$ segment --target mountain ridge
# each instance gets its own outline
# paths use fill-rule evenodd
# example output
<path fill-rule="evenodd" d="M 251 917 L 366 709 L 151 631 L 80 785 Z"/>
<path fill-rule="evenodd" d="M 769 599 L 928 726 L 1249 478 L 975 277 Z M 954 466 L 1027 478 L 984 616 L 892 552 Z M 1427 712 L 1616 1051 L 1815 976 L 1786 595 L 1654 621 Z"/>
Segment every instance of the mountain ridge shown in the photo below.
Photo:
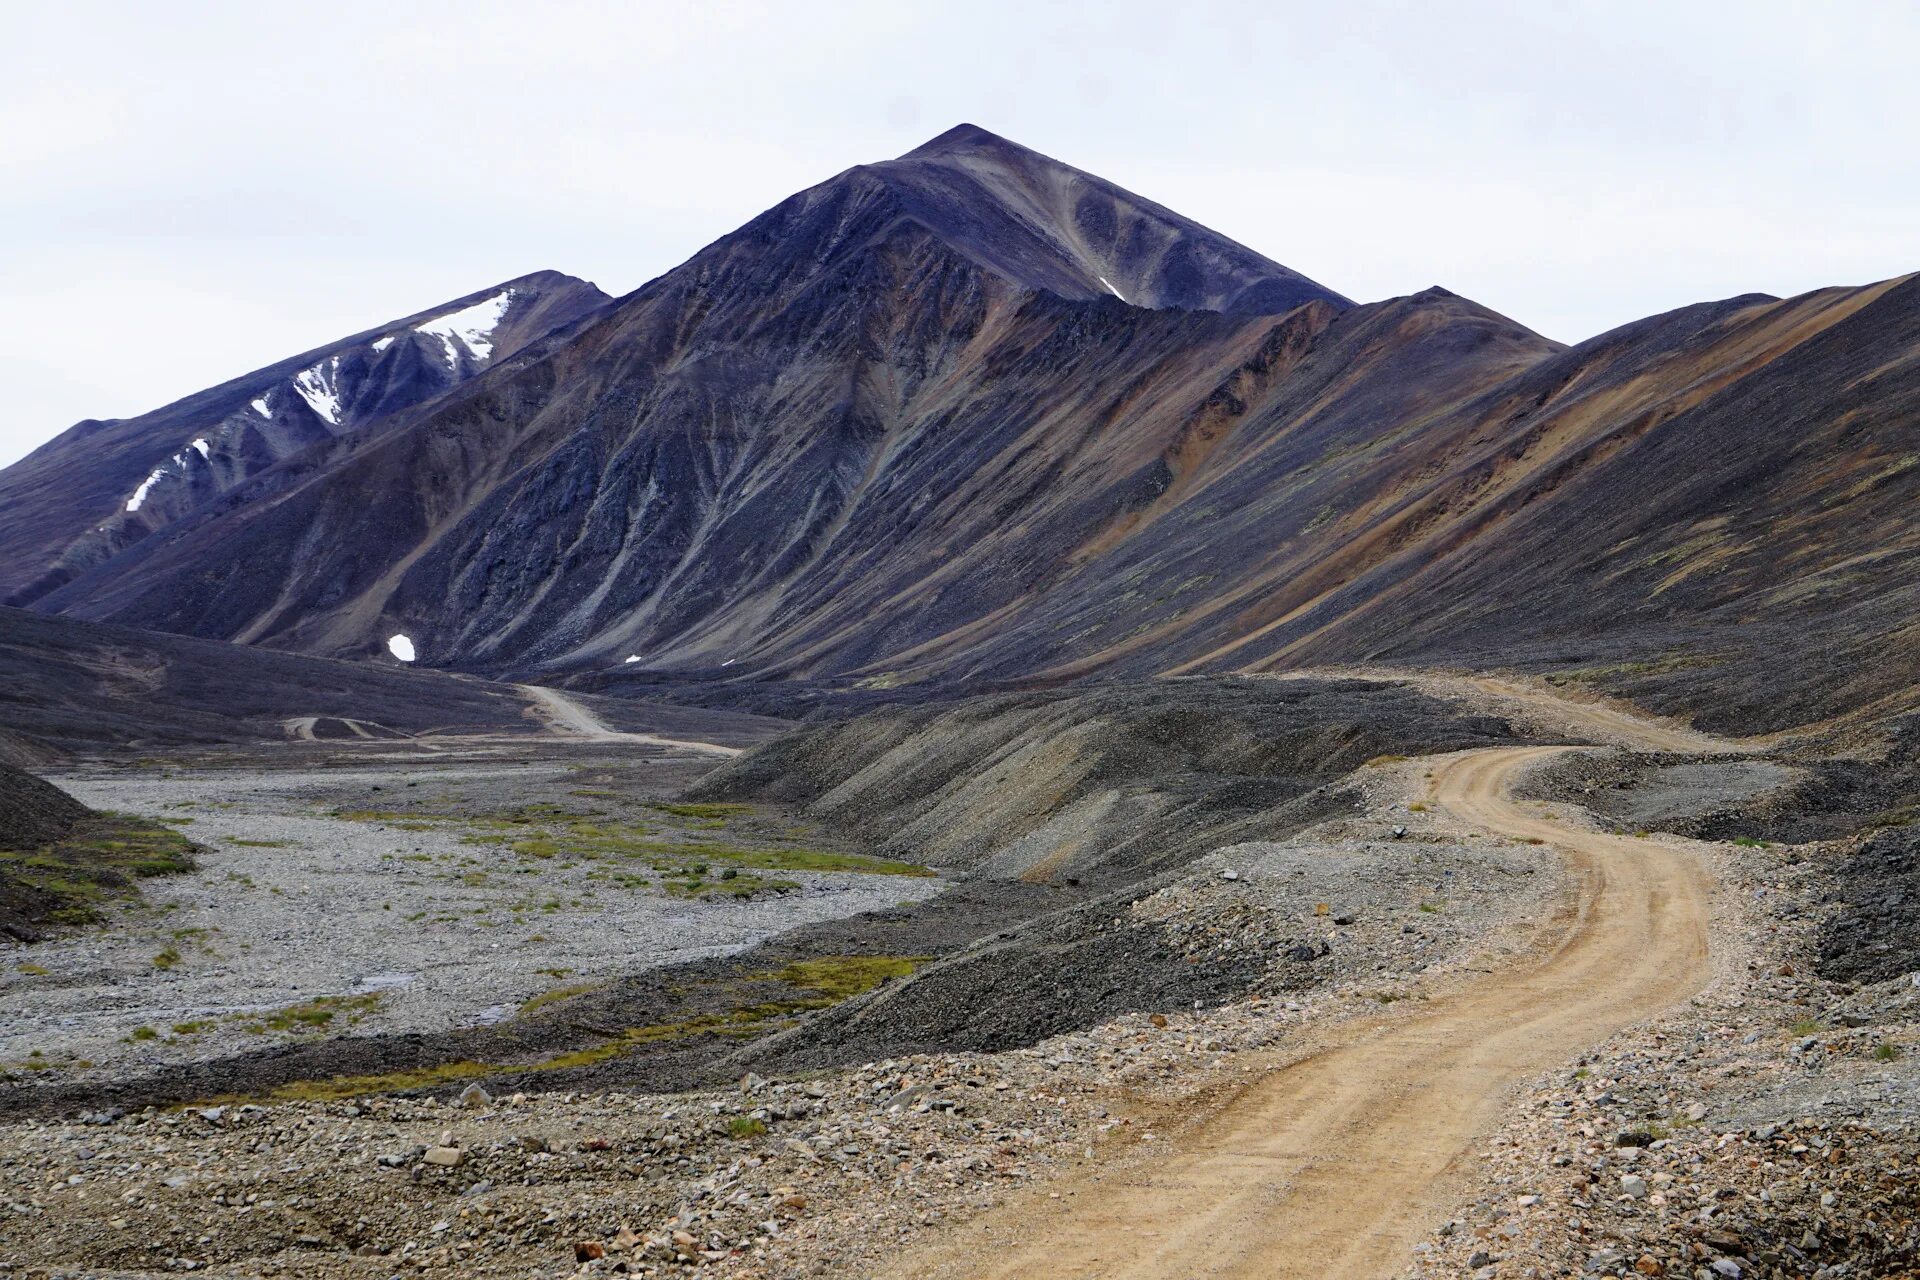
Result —
<path fill-rule="evenodd" d="M 367 432 L 325 440 L 40 598 L 48 611 L 335 656 L 366 656 L 406 633 L 426 664 L 478 671 L 713 681 L 933 687 L 1146 676 L 1378 659 L 1443 663 L 1462 654 L 1638 673 L 1656 705 L 1719 699 L 1743 725 L 1825 712 L 1861 681 L 1779 666 L 1782 627 L 1878 644 L 1920 611 L 1900 585 L 1908 537 L 1897 515 L 1915 484 L 1889 433 L 1919 394 L 1911 280 L 1776 299 L 1754 294 L 1672 310 L 1567 348 L 1445 288 L 1359 305 L 1137 196 L 968 125 L 893 160 L 855 167 L 786 199 L 641 288 Z M 1689 525 L 1770 508 L 1764 492 L 1715 483 L 1736 462 L 1741 475 L 1791 475 L 1812 510 L 1853 510 L 1860 528 L 1776 516 L 1737 547 Z M 1778 618 L 1735 625 L 1723 576 L 1763 562 L 1789 577 Z M 1677 667 L 1668 649 L 1709 633 L 1727 646 Z M 1897 660 L 1875 668 L 1877 698 L 1920 674 Z M 1863 476 L 1847 441 L 1869 444 L 1883 471 Z M 1294 287 L 1311 295 L 1275 314 L 1263 301 Z M 1653 575 L 1620 548 L 1637 546 L 1672 569 Z M 1846 608 L 1807 611 L 1793 591 L 1840 600 Z"/>
<path fill-rule="evenodd" d="M 439 394 L 608 300 L 594 285 L 545 269 L 513 278 L 273 363 L 128 419 L 86 419 L 0 473 L 0 503 L 24 513 L 0 525 L 0 599 L 26 604 L 175 520 L 190 510 L 316 442 L 360 428 Z"/>

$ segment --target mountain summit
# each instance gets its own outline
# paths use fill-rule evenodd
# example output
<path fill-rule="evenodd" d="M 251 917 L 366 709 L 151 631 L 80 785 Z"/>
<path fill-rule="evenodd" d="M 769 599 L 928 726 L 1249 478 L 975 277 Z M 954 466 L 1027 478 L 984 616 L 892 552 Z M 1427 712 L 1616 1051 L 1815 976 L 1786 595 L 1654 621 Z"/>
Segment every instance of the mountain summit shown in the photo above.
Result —
<path fill-rule="evenodd" d="M 795 199 L 818 199 L 837 184 L 865 181 L 880 183 L 899 203 L 902 212 L 972 259 L 1010 280 L 1068 298 L 1088 299 L 1111 295 L 1140 307 L 1214 310 L 1234 314 L 1282 314 L 1314 300 L 1346 307 L 1349 300 L 1300 274 L 1143 197 L 971 124 L 961 124 L 892 161 L 859 167 Z"/>

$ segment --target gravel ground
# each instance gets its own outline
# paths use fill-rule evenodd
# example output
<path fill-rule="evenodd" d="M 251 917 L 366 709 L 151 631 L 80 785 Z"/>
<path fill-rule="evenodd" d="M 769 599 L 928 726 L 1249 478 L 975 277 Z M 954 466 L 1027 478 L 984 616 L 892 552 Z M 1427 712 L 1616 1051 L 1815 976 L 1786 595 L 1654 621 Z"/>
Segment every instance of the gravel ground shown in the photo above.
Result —
<path fill-rule="evenodd" d="M 1155 931 L 1199 968 L 1225 959 L 1257 969 L 1260 992 L 1217 1008 L 1126 1015 L 1019 1050 L 906 1056 L 819 1075 L 676 1096 L 547 1094 L 489 1101 L 475 1108 L 425 1098 L 97 1114 L 92 1123 L 17 1121 L 0 1128 L 0 1250 L 23 1276 L 159 1275 L 197 1268 L 232 1276 L 382 1277 L 419 1271 L 508 1278 L 604 1272 L 679 1274 L 688 1262 L 721 1277 L 838 1277 L 868 1274 L 918 1235 L 991 1206 L 1022 1185 L 1093 1158 L 1151 1163 L 1158 1143 L 1197 1112 L 1192 1103 L 1310 1049 L 1324 1029 L 1351 1016 L 1379 1016 L 1384 1005 L 1487 960 L 1546 906 L 1560 884 L 1541 852 L 1494 839 L 1466 839 L 1406 803 L 1416 764 L 1365 770 L 1369 811 L 1277 843 L 1236 847 L 1130 907 L 1121 927 Z M 1312 939 L 1311 960 L 1292 951 Z"/>
<path fill-rule="evenodd" d="M 470 1100 L 393 1099 L 139 1112 L 0 1124 L 0 1274 L 40 1277 L 153 1276 L 200 1269 L 227 1276 L 376 1277 L 420 1273 L 503 1278 L 615 1273 L 763 1279 L 868 1275 L 925 1234 L 988 1209 L 1025 1185 L 1099 1158 L 1113 1177 L 1151 1169 L 1159 1145 L 1226 1092 L 1312 1049 L 1337 1022 L 1416 1008 L 1421 995 L 1489 963 L 1555 904 L 1564 882 L 1546 850 L 1455 830 L 1412 802 L 1422 764 L 1372 766 L 1355 777 L 1363 809 L 1283 840 L 1222 849 L 1124 909 L 1115 928 L 1151 932 L 1194 965 L 1250 971 L 1255 991 L 1218 1008 L 1130 1013 L 1005 1053 L 923 1053 L 807 1076 L 672 1096 L 611 1092 Z M 1410 1277 L 1686 1276 L 1701 1279 L 1913 1275 L 1920 1094 L 1920 989 L 1909 974 L 1869 986 L 1821 980 L 1812 963 L 1832 905 L 1835 858 L 1820 849 L 1720 847 L 1714 852 L 1715 978 L 1687 1007 L 1617 1035 L 1583 1059 L 1516 1091 L 1503 1126 L 1488 1137 L 1459 1212 L 1414 1251 Z M 940 966 L 819 1016 L 886 1004 Z"/>
<path fill-rule="evenodd" d="M 1863 986 L 1815 977 L 1814 951 L 1829 907 L 1832 860 L 1804 849 L 1718 846 L 1715 978 L 1682 1010 L 1617 1035 L 1568 1068 L 1536 1081 L 1515 1096 L 1506 1125 L 1487 1142 L 1474 1201 L 1418 1248 L 1410 1277 L 1677 1276 L 1708 1280 L 1772 1277 L 1912 1276 L 1920 1263 L 1920 973 Z"/>
<path fill-rule="evenodd" d="M 63 776 L 60 783 L 88 805 L 169 819 L 206 848 L 194 873 L 145 882 L 143 902 L 118 908 L 110 925 L 8 950 L 0 964 L 0 1065 L 17 1072 L 59 1070 L 66 1079 L 95 1079 L 251 1050 L 276 1040 L 314 1038 L 322 1029 L 284 1012 L 324 996 L 327 1032 L 413 1032 L 479 1024 L 506 1017 L 526 999 L 562 985 L 590 984 L 640 969 L 738 952 L 786 929 L 932 896 L 940 882 L 912 877 L 780 871 L 799 888 L 777 895 L 688 901 L 604 877 L 591 863 L 521 858 L 503 845 L 464 843 L 471 829 L 457 821 L 349 820 L 327 815 L 338 806 L 463 813 L 540 801 L 620 807 L 583 756 L 519 765 L 394 758 L 376 769 L 103 771 Z M 602 772 L 640 775 L 644 795 L 647 773 L 624 757 Z M 672 791 L 675 771 L 665 752 L 661 789 Z"/>

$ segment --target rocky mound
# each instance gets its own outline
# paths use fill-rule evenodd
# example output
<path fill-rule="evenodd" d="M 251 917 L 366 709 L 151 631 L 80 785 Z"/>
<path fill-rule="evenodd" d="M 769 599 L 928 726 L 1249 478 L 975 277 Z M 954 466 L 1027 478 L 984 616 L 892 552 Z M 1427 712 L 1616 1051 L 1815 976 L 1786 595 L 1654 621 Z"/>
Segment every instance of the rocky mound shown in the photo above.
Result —
<path fill-rule="evenodd" d="M 1503 721 L 1462 711 L 1400 686 L 1367 682 L 1221 678 L 1129 683 L 1052 692 L 993 695 L 942 705 L 893 707 L 788 736 L 708 776 L 690 793 L 695 799 L 783 801 L 871 843 L 872 852 L 987 877 L 1046 883 L 1124 884 L 1182 865 L 1226 843 L 1278 839 L 1352 803 L 1331 785 L 1363 763 L 1384 755 L 1417 755 L 1513 742 L 1519 739 Z"/>
<path fill-rule="evenodd" d="M 0 849 L 21 850 L 34 848 L 65 836 L 91 811 L 56 786 L 0 762 Z"/>
<path fill-rule="evenodd" d="M 1825 926 L 1819 944 L 1818 969 L 1822 976 L 1838 981 L 1880 982 L 1920 970 L 1920 850 L 1920 827 L 1907 826 L 1882 830 L 1864 840 L 1836 869 L 1839 910 Z"/>
<path fill-rule="evenodd" d="M 20 941 L 36 941 L 45 925 L 73 925 L 100 919 L 100 905 L 111 898 L 135 893 L 140 879 L 191 870 L 194 845 L 172 829 L 147 820 L 97 812 L 82 805 L 56 786 L 0 763 L 0 935 Z"/>
<path fill-rule="evenodd" d="M 67 836 L 93 812 L 53 785 L 0 762 L 0 936 L 23 940 L 37 936 L 33 925 L 48 913 L 49 897 L 31 884 L 18 861 Z"/>

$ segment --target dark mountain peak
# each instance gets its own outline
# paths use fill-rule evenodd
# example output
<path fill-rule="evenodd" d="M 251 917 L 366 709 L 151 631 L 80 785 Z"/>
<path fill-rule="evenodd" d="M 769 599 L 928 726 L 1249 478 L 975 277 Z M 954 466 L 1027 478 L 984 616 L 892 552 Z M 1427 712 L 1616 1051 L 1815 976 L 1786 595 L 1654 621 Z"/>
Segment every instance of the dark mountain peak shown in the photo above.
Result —
<path fill-rule="evenodd" d="M 883 192 L 899 212 L 983 267 L 1018 284 L 1080 301 L 1113 296 L 1132 305 L 1156 309 L 1210 310 L 1242 315 L 1283 314 L 1316 299 L 1347 307 L 1348 300 L 1314 281 L 1167 208 L 1108 181 L 971 124 L 960 124 L 894 160 L 859 166 L 795 199 L 803 201 L 835 188 Z"/>
<path fill-rule="evenodd" d="M 901 156 L 901 160 L 924 159 L 967 151 L 984 149 L 1033 154 L 1028 149 L 979 126 L 964 122 L 958 124 Z"/>

